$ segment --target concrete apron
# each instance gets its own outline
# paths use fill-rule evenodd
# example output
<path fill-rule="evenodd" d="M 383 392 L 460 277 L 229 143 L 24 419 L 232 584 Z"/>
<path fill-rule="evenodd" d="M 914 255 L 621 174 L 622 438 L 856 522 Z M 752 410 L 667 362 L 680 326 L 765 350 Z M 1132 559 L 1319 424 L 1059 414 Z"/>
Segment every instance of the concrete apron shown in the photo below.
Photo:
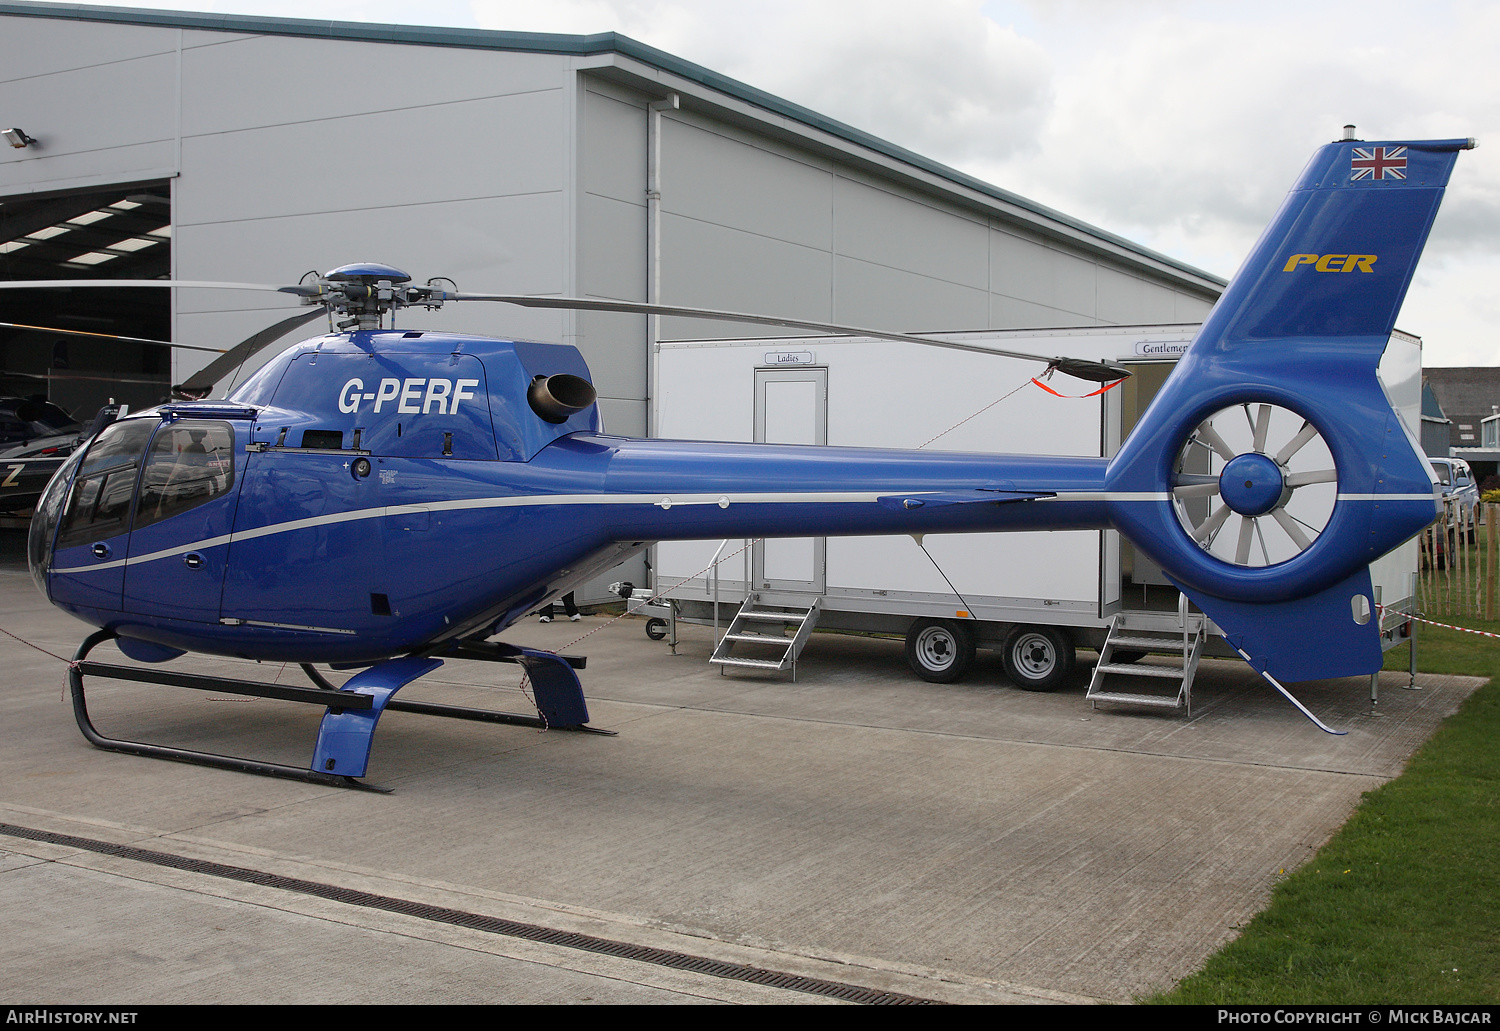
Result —
<path fill-rule="evenodd" d="M 803 654 L 798 680 L 760 674 L 722 676 L 708 665 L 710 631 L 687 627 L 677 657 L 645 637 L 640 620 L 578 622 L 523 623 L 506 640 L 589 655 L 583 679 L 595 725 L 620 731 L 613 739 L 387 713 L 377 734 L 369 781 L 396 790 L 385 796 L 268 779 L 98 751 L 80 737 L 61 693 L 62 663 L 2 638 L 0 823 L 121 844 L 790 974 L 952 1002 L 1124 1001 L 1188 975 L 1265 903 L 1272 885 L 1328 839 L 1366 791 L 1384 782 L 1481 681 L 1462 677 L 1382 678 L 1381 718 L 1368 717 L 1367 679 L 1297 684 L 1299 698 L 1347 737 L 1324 736 L 1237 663 L 1206 661 L 1195 686 L 1195 717 L 1087 706 L 1083 678 L 1054 695 L 1013 689 L 989 652 L 962 684 L 926 685 L 905 670 L 900 642 L 817 635 Z M 0 988 L 14 1002 L 398 1001 L 813 1002 L 823 997 L 543 943 L 0 833 Z M 304 765 L 321 709 L 100 681 L 90 692 L 95 721 L 105 733 Z M 453 660 L 401 696 L 527 712 L 515 667 Z M 0 571 L 0 627 L 67 655 L 87 629 L 45 605 L 24 573 Z M 301 684 L 297 668 L 188 657 L 174 668 Z M 124 662 L 109 645 L 93 657 Z"/>

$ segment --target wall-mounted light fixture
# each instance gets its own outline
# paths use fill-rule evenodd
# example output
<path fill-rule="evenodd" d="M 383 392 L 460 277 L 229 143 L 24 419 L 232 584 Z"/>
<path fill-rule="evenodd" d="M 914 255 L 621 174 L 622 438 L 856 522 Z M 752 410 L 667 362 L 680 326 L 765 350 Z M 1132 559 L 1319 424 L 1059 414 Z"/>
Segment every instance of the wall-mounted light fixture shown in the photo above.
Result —
<path fill-rule="evenodd" d="M 24 148 L 31 145 L 36 145 L 38 141 L 28 135 L 20 128 L 13 127 L 0 131 L 0 135 L 14 148 Z"/>

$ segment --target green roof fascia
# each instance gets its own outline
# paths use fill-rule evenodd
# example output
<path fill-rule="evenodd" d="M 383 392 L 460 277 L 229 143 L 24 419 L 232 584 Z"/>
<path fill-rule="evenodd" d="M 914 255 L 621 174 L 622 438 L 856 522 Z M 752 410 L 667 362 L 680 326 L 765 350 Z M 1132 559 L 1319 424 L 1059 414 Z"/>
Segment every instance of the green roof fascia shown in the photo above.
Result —
<path fill-rule="evenodd" d="M 981 194 L 1028 211 L 1211 284 L 1227 286 L 1227 280 L 971 176 L 851 126 L 615 32 L 584 35 L 277 18 L 259 16 L 137 9 L 73 4 L 0 0 L 0 15 L 79 20 L 257 34 L 583 56 L 617 53 L 907 164 Z"/>

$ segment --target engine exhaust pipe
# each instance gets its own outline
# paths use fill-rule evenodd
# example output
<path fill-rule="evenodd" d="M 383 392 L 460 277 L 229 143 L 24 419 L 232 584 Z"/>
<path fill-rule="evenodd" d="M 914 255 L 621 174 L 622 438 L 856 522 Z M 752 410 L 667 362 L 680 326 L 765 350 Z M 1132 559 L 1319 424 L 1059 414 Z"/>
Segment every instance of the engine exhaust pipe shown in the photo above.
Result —
<path fill-rule="evenodd" d="M 569 374 L 557 374 L 552 376 L 538 375 L 534 377 L 528 389 L 528 402 L 533 411 L 548 423 L 559 424 L 593 404 L 597 398 L 597 391 L 586 379 Z"/>

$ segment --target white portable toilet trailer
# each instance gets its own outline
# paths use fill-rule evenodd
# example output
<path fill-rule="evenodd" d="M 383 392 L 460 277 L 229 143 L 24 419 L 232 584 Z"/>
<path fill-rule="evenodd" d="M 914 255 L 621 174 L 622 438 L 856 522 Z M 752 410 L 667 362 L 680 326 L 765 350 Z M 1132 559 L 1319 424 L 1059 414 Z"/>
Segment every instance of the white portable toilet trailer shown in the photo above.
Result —
<path fill-rule="evenodd" d="M 1127 666 L 1149 651 L 1181 652 L 1183 674 L 1168 685 L 1173 705 L 1190 706 L 1191 675 L 1201 653 L 1235 655 L 1210 620 L 1190 608 L 1164 575 L 1115 531 L 1073 531 L 783 539 L 664 542 L 654 548 L 654 589 L 680 618 L 729 627 L 712 660 L 726 666 L 790 671 L 812 627 L 905 635 L 908 661 L 923 679 L 947 681 L 963 676 L 975 647 L 1001 649 L 1010 679 L 1030 689 L 1053 689 L 1069 674 L 1078 647 L 1101 651 L 1100 668 Z M 1112 361 L 1128 365 L 1134 375 L 1114 388 L 1087 396 L 1100 385 L 1057 374 L 1044 390 L 1031 380 L 1042 371 L 1037 362 L 860 337 L 710 339 L 660 343 L 653 416 L 658 435 L 667 438 L 1107 457 L 1114 454 L 1199 328 L 1189 324 L 933 334 L 940 339 L 1023 352 Z M 1386 647 L 1406 641 L 1419 550 L 1412 540 L 1371 565 Z M 1421 339 L 1398 331 L 1392 336 L 1379 371 L 1388 394 L 1410 428 L 1420 425 Z M 1313 527 L 1332 510 L 1334 484 L 1300 488 L 1294 502 Z M 1267 562 L 1289 558 L 1295 546 L 1271 534 L 1256 543 Z M 1271 433 L 1292 437 L 1301 421 L 1278 409 Z M 1186 455 L 1188 471 L 1217 472 L 1205 456 Z M 1326 452 L 1296 460 L 1332 467 Z M 658 622 L 647 626 L 653 637 L 667 629 Z M 1112 630 L 1121 641 L 1106 652 Z"/>

